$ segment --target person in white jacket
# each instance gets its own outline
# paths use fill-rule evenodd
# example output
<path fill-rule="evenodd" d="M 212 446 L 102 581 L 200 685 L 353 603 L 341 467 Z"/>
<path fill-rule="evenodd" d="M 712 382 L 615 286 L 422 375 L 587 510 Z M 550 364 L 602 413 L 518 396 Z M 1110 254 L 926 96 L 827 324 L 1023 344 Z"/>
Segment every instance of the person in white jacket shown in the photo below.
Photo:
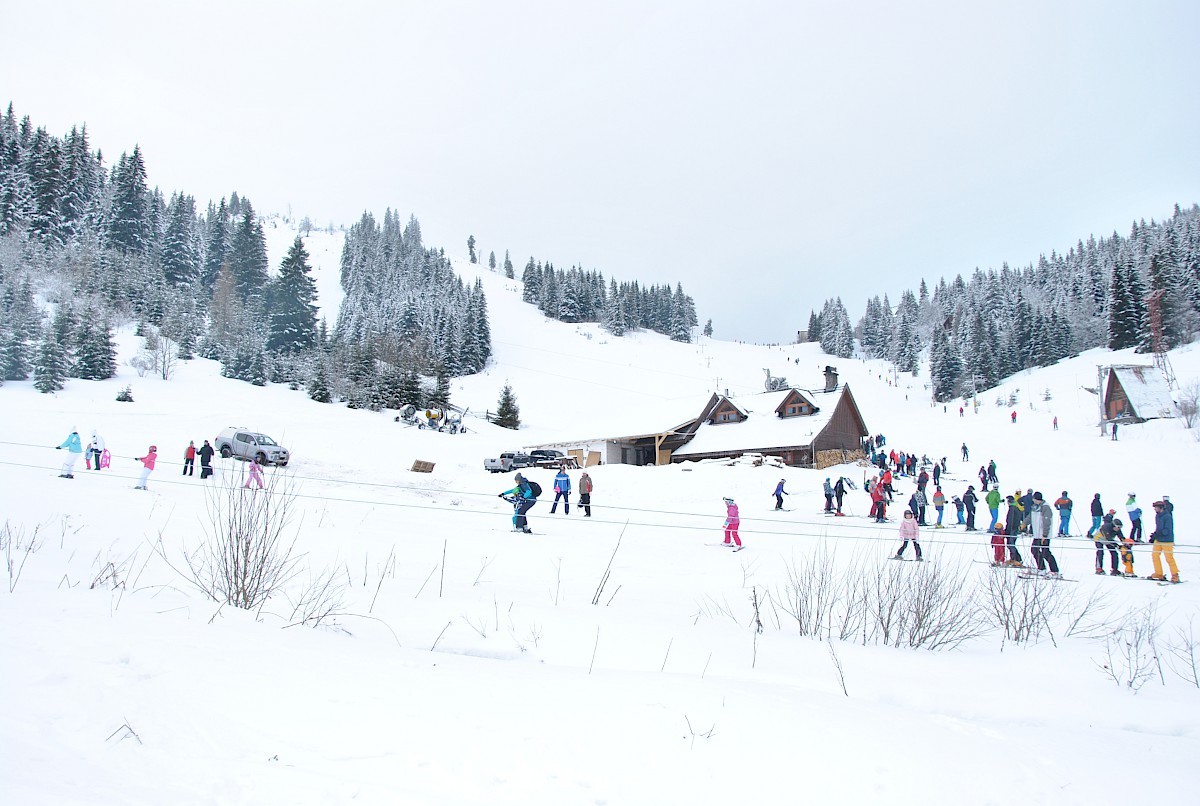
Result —
<path fill-rule="evenodd" d="M 89 458 L 91 469 L 96 470 L 101 469 L 101 457 L 105 449 L 105 443 L 102 437 L 98 436 L 97 432 L 94 429 L 91 433 L 91 439 L 87 451 Z"/>

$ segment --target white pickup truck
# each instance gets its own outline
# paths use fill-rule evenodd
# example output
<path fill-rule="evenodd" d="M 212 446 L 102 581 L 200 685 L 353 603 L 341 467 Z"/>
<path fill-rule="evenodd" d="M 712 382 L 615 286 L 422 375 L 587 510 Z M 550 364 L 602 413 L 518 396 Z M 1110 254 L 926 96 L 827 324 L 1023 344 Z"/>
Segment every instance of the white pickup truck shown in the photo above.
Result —
<path fill-rule="evenodd" d="M 505 473 L 514 470 L 533 466 L 535 462 L 534 458 L 527 454 L 518 452 L 503 452 L 498 459 L 488 458 L 484 460 L 484 469 L 493 473 Z"/>

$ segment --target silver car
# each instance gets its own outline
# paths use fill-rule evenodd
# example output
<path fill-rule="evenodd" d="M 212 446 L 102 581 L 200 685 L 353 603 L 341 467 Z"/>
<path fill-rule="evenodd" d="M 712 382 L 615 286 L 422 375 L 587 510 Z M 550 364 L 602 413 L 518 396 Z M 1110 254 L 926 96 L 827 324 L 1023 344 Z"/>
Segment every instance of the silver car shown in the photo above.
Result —
<path fill-rule="evenodd" d="M 260 465 L 274 464 L 282 467 L 287 465 L 290 457 L 288 451 L 267 435 L 241 427 L 229 427 L 219 432 L 214 445 L 216 450 L 224 458 L 235 456 L 245 459 L 257 458 Z"/>

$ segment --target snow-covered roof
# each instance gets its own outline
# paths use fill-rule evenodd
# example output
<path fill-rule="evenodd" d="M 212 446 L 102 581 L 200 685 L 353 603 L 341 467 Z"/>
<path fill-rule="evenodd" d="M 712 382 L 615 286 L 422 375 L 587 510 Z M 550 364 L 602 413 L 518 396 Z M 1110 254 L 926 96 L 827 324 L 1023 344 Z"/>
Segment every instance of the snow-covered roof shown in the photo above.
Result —
<path fill-rule="evenodd" d="M 1167 380 L 1156 366 L 1117 365 L 1110 368 L 1124 390 L 1135 415 L 1141 419 L 1170 418 L 1174 416 L 1174 405 Z"/>
<path fill-rule="evenodd" d="M 673 457 L 680 457 L 742 451 L 760 451 L 778 448 L 809 446 L 829 423 L 844 392 L 843 387 L 831 392 L 816 392 L 791 388 L 780 391 L 738 397 L 736 406 L 748 416 L 744 421 L 713 424 L 706 421 L 701 424 L 692 440 L 674 452 Z M 815 414 L 782 418 L 775 411 L 793 391 L 798 391 L 819 409 Z"/>

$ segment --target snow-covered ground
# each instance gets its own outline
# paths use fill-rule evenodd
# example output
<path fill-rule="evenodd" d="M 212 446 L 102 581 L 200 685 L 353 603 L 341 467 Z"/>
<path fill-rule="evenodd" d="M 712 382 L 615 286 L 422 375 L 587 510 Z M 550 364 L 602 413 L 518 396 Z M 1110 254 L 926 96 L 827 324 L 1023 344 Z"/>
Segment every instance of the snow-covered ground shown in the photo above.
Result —
<path fill-rule="evenodd" d="M 549 322 L 520 300 L 519 284 L 480 267 L 461 265 L 468 280 L 479 270 L 487 292 L 497 360 L 486 373 L 453 382 L 453 401 L 476 412 L 494 409 L 503 383 L 512 383 L 525 425 L 517 434 L 472 418 L 465 434 L 434 433 L 395 423 L 394 412 L 370 413 L 314 403 L 304 393 L 225 380 L 208 360 L 187 361 L 169 381 L 139 376 L 127 364 L 140 340 L 122 332 L 120 375 L 103 383 L 73 380 L 58 395 L 39 395 L 27 381 L 0 387 L 0 475 L 7 570 L 0 598 L 5 803 L 722 804 L 726 803 L 1069 804 L 1196 802 L 1200 691 L 1167 663 L 1198 611 L 1200 570 L 1191 475 L 1200 444 L 1177 420 L 1126 427 L 1116 443 L 1098 434 L 1096 364 L 1145 358 L 1097 351 L 1009 379 L 975 412 L 930 405 L 921 377 L 890 384 L 883 363 L 829 359 L 813 345 L 763 347 L 708 340 L 685 346 L 647 332 L 616 339 L 593 326 Z M 594 468 L 594 517 L 549 512 L 549 495 L 530 512 L 534 536 L 510 532 L 510 507 L 496 497 L 513 479 L 483 472 L 482 460 L 503 450 L 564 440 L 661 430 L 697 413 L 713 391 L 760 392 L 765 367 L 800 387 L 820 387 L 824 365 L 833 363 L 855 394 L 870 429 L 896 447 L 949 459 L 948 493 L 962 492 L 982 463 L 995 458 L 1004 490 L 1070 491 L 1080 515 L 1095 491 L 1118 512 L 1131 490 L 1143 504 L 1172 495 L 1183 586 L 1094 576 L 1091 542 L 1054 540 L 1054 550 L 1071 582 L 1052 583 L 1079 608 L 1095 591 L 1108 595 L 1102 616 L 1114 628 L 1125 615 L 1156 602 L 1162 663 L 1136 692 L 1108 677 L 1104 640 L 1068 633 L 1061 619 L 1033 645 L 1014 645 L 993 632 L 950 651 L 913 650 L 803 637 L 783 609 L 790 569 L 825 550 L 838 568 L 866 567 L 896 551 L 895 526 L 868 523 L 863 491 L 850 493 L 847 519 L 821 516 L 821 481 L 841 473 L 861 483 L 858 466 L 815 471 L 740 463 Z M 255 613 L 219 606 L 199 593 L 154 550 L 175 564 L 205 537 L 206 489 L 241 476 L 242 464 L 220 460 L 214 482 L 179 475 L 184 448 L 236 423 L 267 432 L 294 453 L 287 472 L 269 471 L 267 494 L 291 485 L 298 515 L 292 525 L 302 573 Z M 922 535 L 931 566 L 988 578 L 986 534 L 949 529 Z M 332 629 L 296 627 L 293 602 L 314 578 L 330 572 L 343 591 Z M 75 426 L 85 441 L 97 429 L 115 457 L 111 469 L 57 479 L 63 452 L 53 450 Z M 308 243 L 332 327 L 340 234 L 314 232 Z M 746 550 L 735 554 L 719 547 L 724 495 L 740 501 Z M 1200 350 L 1193 345 L 1171 355 L 1181 382 L 1200 379 Z M 146 492 L 133 490 L 141 456 L 154 443 L 163 455 Z M 771 492 L 780 477 L 787 479 L 789 512 L 774 512 Z M 267 231 L 274 267 L 293 236 Z M 1017 424 L 995 400 L 1017 393 Z M 436 462 L 432 475 L 409 472 L 414 459 Z M 1149 548 L 1137 549 L 1137 571 L 1150 573 Z M 553 473 L 531 472 L 548 491 Z M 128 383 L 135 402 L 114 401 Z M 757 599 L 764 630 L 753 628 Z M 965 440 L 972 462 L 958 461 Z"/>

